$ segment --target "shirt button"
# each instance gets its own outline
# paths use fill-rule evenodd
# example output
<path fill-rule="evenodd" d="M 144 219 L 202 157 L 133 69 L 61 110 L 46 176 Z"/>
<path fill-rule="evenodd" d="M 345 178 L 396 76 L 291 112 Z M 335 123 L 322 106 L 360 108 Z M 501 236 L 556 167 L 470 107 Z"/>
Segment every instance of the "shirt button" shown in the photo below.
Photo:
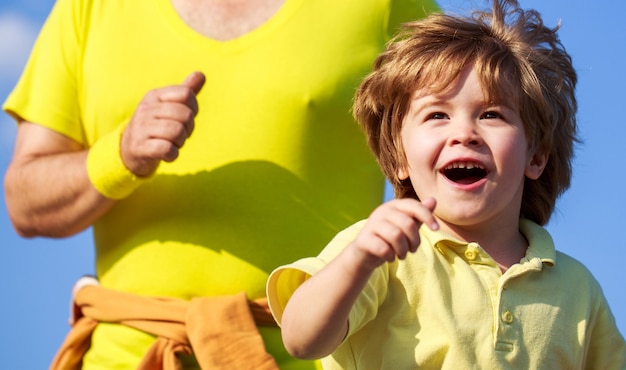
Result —
<path fill-rule="evenodd" d="M 476 252 L 476 251 L 478 248 L 478 244 L 474 243 L 470 243 L 467 245 L 467 249 L 465 249 L 465 258 L 466 258 L 471 261 L 475 260 L 478 255 Z"/>
<path fill-rule="evenodd" d="M 502 315 L 502 320 L 507 324 L 511 324 L 513 321 L 513 316 L 511 312 L 509 311 L 505 311 Z"/>

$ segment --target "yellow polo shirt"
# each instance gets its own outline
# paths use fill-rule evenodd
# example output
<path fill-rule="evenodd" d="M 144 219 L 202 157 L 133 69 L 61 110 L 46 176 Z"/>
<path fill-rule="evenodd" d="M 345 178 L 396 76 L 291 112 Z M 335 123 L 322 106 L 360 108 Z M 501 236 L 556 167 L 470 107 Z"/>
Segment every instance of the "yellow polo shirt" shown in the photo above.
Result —
<path fill-rule="evenodd" d="M 325 369 L 547 369 L 609 369 L 622 370 L 626 368 L 626 343 L 619 331 L 598 283 L 582 264 L 568 256 L 555 250 L 551 237 L 542 227 L 526 220 L 521 220 L 520 229 L 529 242 L 526 256 L 503 274 L 493 259 L 476 243 L 465 243 L 423 226 L 420 230 L 422 242 L 416 253 L 410 255 L 404 260 L 386 264 L 375 270 L 350 313 L 348 336 L 332 355 L 322 360 Z M 280 321 L 285 304 L 298 285 L 321 269 L 355 238 L 364 225 L 363 220 L 339 233 L 317 257 L 303 259 L 275 270 L 270 276 L 267 289 L 270 306 L 276 318 Z"/>

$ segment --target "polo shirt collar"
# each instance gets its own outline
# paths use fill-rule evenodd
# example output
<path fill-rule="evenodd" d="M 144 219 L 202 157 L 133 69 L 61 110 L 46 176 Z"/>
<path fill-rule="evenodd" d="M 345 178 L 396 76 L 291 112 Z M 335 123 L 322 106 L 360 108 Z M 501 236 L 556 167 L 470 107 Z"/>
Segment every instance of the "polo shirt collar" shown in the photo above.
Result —
<path fill-rule="evenodd" d="M 555 266 L 556 257 L 556 253 L 553 240 L 548 232 L 541 226 L 529 220 L 521 218 L 519 224 L 520 230 L 527 240 L 529 244 L 523 262 L 538 262 L 540 266 L 543 264 L 551 266 Z M 422 224 L 421 231 L 421 235 L 429 241 L 431 246 L 439 252 L 446 256 L 446 249 L 451 247 L 456 249 L 459 248 L 466 248 L 472 243 L 461 241 L 441 231 L 434 231 Z"/>
<path fill-rule="evenodd" d="M 556 262 L 556 252 L 553 240 L 552 238 L 545 228 L 527 219 L 520 219 L 520 230 L 527 240 L 529 244 L 525 258 L 531 260 L 536 258 L 540 259 L 542 263 L 550 266 L 554 266 Z"/>

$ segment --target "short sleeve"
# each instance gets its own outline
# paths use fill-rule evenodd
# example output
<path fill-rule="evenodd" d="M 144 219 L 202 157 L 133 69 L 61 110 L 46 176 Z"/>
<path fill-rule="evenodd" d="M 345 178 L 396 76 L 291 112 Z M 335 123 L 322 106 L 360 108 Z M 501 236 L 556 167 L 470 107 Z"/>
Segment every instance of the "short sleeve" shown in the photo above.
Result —
<path fill-rule="evenodd" d="M 365 221 L 360 221 L 337 234 L 321 252 L 317 257 L 312 257 L 301 259 L 293 263 L 276 268 L 269 276 L 266 287 L 266 292 L 270 309 L 279 325 L 280 325 L 285 307 L 289 299 L 298 287 L 310 277 L 322 269 L 348 245 L 356 236 L 362 228 Z"/>
<path fill-rule="evenodd" d="M 304 258 L 293 263 L 279 267 L 270 274 L 267 284 L 267 295 L 269 307 L 276 321 L 280 326 L 283 313 L 288 301 L 299 286 L 322 269 L 344 249 L 353 240 L 363 227 L 365 219 L 338 233 L 317 257 Z M 349 316 L 350 326 L 350 334 L 362 327 L 367 322 L 375 317 L 379 306 L 386 297 L 388 280 L 388 265 L 384 264 L 374 271 L 356 302 Z"/>
<path fill-rule="evenodd" d="M 71 138 L 81 144 L 85 144 L 85 136 L 82 129 L 80 114 L 80 98 L 78 89 L 82 48 L 82 27 L 84 27 L 84 2 L 80 0 L 57 0 L 41 30 L 22 74 L 17 84 L 6 100 L 2 109 L 15 118 L 21 119 L 44 126 Z"/>
<path fill-rule="evenodd" d="M 585 369 L 596 369 L 619 370 L 626 369 L 626 342 L 616 325 L 615 319 L 603 294 L 599 294 L 598 308 L 594 317 L 590 322 L 591 327 L 589 328 L 590 334 L 586 359 L 585 364 Z"/>

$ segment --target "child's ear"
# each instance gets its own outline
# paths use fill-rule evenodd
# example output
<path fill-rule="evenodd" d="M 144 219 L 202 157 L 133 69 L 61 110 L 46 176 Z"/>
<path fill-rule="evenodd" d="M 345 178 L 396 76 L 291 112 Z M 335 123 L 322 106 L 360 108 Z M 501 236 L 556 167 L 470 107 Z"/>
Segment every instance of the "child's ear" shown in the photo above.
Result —
<path fill-rule="evenodd" d="M 405 166 L 402 166 L 398 168 L 397 172 L 397 176 L 399 180 L 406 180 L 409 176 L 408 171 Z"/>
<path fill-rule="evenodd" d="M 548 159 L 548 155 L 544 153 L 534 153 L 531 157 L 528 164 L 527 164 L 525 172 L 525 176 L 533 180 L 537 180 L 541 175 L 547 163 Z"/>

